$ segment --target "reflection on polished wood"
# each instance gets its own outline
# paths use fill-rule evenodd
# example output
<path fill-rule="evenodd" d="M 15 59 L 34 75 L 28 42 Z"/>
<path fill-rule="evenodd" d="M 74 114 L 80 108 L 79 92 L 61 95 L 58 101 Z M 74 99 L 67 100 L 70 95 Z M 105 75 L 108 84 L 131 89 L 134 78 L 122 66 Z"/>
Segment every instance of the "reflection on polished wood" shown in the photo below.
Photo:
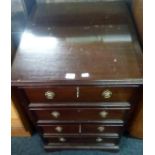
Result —
<path fill-rule="evenodd" d="M 49 83 L 70 83 L 78 81 L 78 84 L 83 83 L 99 82 L 100 83 L 112 83 L 126 81 L 126 83 L 142 83 L 141 76 L 142 78 L 142 54 L 135 36 L 132 30 L 132 24 L 125 5 L 122 3 L 100 3 L 80 3 L 76 4 L 68 3 L 53 4 L 43 5 L 39 5 L 31 16 L 30 21 L 25 31 L 22 36 L 20 45 L 17 52 L 12 69 L 13 76 L 12 77 L 12 85 L 21 84 L 25 82 L 28 84 L 32 82 Z"/>

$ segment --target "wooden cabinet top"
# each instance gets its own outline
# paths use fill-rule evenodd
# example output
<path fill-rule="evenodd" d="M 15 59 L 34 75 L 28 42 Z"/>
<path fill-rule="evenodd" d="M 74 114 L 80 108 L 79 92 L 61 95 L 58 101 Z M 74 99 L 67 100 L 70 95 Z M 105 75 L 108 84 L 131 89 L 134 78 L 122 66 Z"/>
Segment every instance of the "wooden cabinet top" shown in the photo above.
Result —
<path fill-rule="evenodd" d="M 113 84 L 117 83 L 124 84 L 142 84 L 142 54 L 135 33 L 131 18 L 126 5 L 122 2 L 91 2 L 87 3 L 81 2 L 83 3 L 67 3 L 45 4 L 41 4 L 36 7 L 31 15 L 27 26 L 21 38 L 21 41 L 12 66 L 12 85 L 23 85 L 35 83 L 42 84 L 40 83 L 61 84 Z"/>

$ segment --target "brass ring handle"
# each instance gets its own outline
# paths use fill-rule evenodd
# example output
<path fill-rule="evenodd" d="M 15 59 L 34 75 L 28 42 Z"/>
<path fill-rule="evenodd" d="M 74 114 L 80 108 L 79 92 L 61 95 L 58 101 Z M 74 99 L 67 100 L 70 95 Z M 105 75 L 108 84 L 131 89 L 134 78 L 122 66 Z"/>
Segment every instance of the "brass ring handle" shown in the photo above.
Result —
<path fill-rule="evenodd" d="M 58 126 L 54 129 L 58 132 L 62 132 L 63 128 L 60 126 Z"/>
<path fill-rule="evenodd" d="M 99 132 L 103 132 L 105 129 L 105 127 L 101 126 L 100 126 L 97 128 Z"/>
<path fill-rule="evenodd" d="M 96 142 L 100 142 L 104 140 L 103 139 L 99 137 L 97 139 L 96 137 Z"/>
<path fill-rule="evenodd" d="M 55 95 L 55 93 L 51 91 L 47 91 L 46 90 L 45 95 L 46 98 L 51 100 L 54 99 Z"/>
<path fill-rule="evenodd" d="M 112 96 L 112 92 L 110 90 L 106 90 L 102 92 L 101 96 L 105 98 L 106 99 L 113 97 Z"/>
<path fill-rule="evenodd" d="M 62 137 L 60 138 L 59 139 L 60 142 L 65 142 L 66 140 L 66 139 Z"/>
<path fill-rule="evenodd" d="M 58 118 L 60 115 L 61 114 L 57 111 L 53 111 L 52 113 L 51 111 L 51 115 L 55 118 Z"/>
<path fill-rule="evenodd" d="M 106 118 L 108 114 L 109 113 L 105 111 L 101 111 L 99 114 L 102 118 Z"/>

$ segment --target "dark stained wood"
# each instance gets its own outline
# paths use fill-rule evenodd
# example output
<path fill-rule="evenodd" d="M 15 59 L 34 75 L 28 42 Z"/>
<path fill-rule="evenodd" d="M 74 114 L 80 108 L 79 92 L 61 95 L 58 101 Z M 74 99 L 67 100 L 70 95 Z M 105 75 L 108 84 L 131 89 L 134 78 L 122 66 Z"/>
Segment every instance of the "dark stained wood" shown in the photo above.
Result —
<path fill-rule="evenodd" d="M 37 5 L 30 17 L 28 24 L 21 38 L 21 41 L 13 62 L 12 69 L 12 87 L 19 92 L 16 97 L 21 99 L 21 105 L 26 112 L 44 141 L 44 146 L 45 150 L 82 149 L 119 150 L 118 143 L 121 135 L 133 113 L 139 97 L 139 90 L 142 84 L 142 54 L 137 39 L 130 15 L 124 2 L 93 2 L 85 3 L 79 3 L 41 4 Z M 54 91 L 55 95 L 53 100 L 49 100 L 45 98 L 45 91 Z M 101 97 L 102 91 L 109 90 L 113 93 L 110 98 Z M 64 133 L 56 133 L 54 127 L 58 125 L 64 127 Z M 105 127 L 105 132 L 99 133 L 95 130 L 99 126 Z M 51 115 L 51 112 L 58 112 L 59 114 L 57 118 Z M 59 142 L 61 136 L 67 139 L 67 142 Z M 101 117 L 99 113 L 105 111 L 102 114 L 108 113 L 106 117 Z M 103 141 L 97 140 L 99 138 L 103 138 Z"/>
<path fill-rule="evenodd" d="M 114 3 L 116 2 L 110 3 L 102 2 L 94 3 L 90 2 L 92 3 L 83 2 L 83 3 L 60 3 L 49 5 L 51 4 L 45 5 L 47 4 L 38 5 L 37 8 L 31 18 L 31 20 L 33 23 L 34 29 L 37 27 L 34 25 L 41 25 L 40 26 L 44 25 L 48 26 L 51 24 L 57 27 L 61 25 L 62 26 L 70 24 L 75 26 L 92 25 L 101 24 L 110 22 L 115 24 L 116 23 L 121 24 L 119 23 L 124 23 L 128 17 L 126 13 L 127 12 L 126 7 L 123 3 Z M 112 12 L 110 8 L 114 9 L 112 10 Z"/>
<path fill-rule="evenodd" d="M 37 102 L 35 103 L 44 102 L 55 102 L 59 101 L 57 102 L 64 101 L 76 101 L 76 87 L 54 87 L 52 88 L 26 88 L 25 91 L 28 98 L 30 102 L 34 103 Z M 45 94 L 47 91 L 51 91 L 55 93 L 54 99 L 50 100 L 52 99 L 47 99 L 45 95 Z"/>
<path fill-rule="evenodd" d="M 100 145 L 95 143 L 93 144 L 88 144 L 84 143 L 84 145 L 82 142 L 81 146 L 79 143 L 71 143 L 73 144 L 69 143 L 65 144 L 64 143 L 62 144 L 48 144 L 44 145 L 44 149 L 49 152 L 49 151 L 53 151 L 51 152 L 55 151 L 66 150 L 70 149 L 75 150 L 83 149 L 88 150 L 100 150 L 104 151 L 117 152 L 119 151 L 119 147 L 118 145 L 110 144 L 112 145 L 102 144 Z"/>
<path fill-rule="evenodd" d="M 13 87 L 11 94 L 11 99 L 14 104 L 14 106 L 16 109 L 19 115 L 21 121 L 23 125 L 23 129 L 26 129 L 24 130 L 30 133 L 30 136 L 33 132 L 33 128 L 31 120 L 30 122 L 30 117 L 28 117 L 27 111 L 25 109 L 21 103 L 22 103 L 21 101 L 21 97 L 18 91 L 18 89 L 14 88 Z M 18 130 L 16 128 L 16 131 L 12 131 L 15 132 Z"/>
<path fill-rule="evenodd" d="M 131 125 L 129 129 L 128 130 L 132 136 L 139 138 L 143 138 L 143 97 L 141 94 L 141 98 L 138 104 L 139 104 L 137 110 L 135 111 L 135 115 L 131 123 Z M 134 18 L 137 28 L 140 38 L 141 44 L 143 47 L 143 0 L 135 0 L 133 1 L 132 2 L 132 11 Z"/>
<path fill-rule="evenodd" d="M 71 124 L 48 124 L 38 125 L 39 129 L 40 131 L 41 129 L 42 134 L 49 135 L 53 135 L 58 134 L 56 135 L 67 134 L 79 134 L 77 133 L 86 134 L 106 134 L 115 133 L 113 134 L 119 133 L 121 132 L 123 125 L 124 124 L 111 124 L 109 125 L 105 124 L 101 123 L 103 124 L 73 124 L 75 125 Z M 62 131 L 60 132 L 57 131 L 58 126 L 59 127 L 62 128 Z M 104 128 L 104 130 L 102 131 L 99 130 L 99 126 L 100 127 Z"/>
<path fill-rule="evenodd" d="M 15 85 L 19 84 L 24 85 L 34 82 L 35 83 L 66 83 L 64 82 L 71 83 L 77 81 L 80 83 L 86 82 L 100 82 L 104 83 L 109 82 L 114 83 L 117 81 L 132 83 L 142 83 L 142 54 L 138 43 L 133 33 L 129 15 L 126 6 L 122 3 L 111 3 L 103 2 L 101 3 L 78 4 L 74 3 L 68 4 L 63 3 L 59 5 L 38 6 L 32 15 L 26 30 L 21 38 L 21 42 L 14 60 L 12 68 L 12 84 Z M 60 22 L 60 24 L 56 21 L 52 18 L 54 15 Z M 88 20 L 91 22 L 90 18 L 92 18 L 92 25 L 88 21 L 82 25 L 80 24 Z M 73 20 L 69 19 L 71 15 L 75 19 Z M 73 5 L 70 10 L 69 5 Z M 121 20 L 117 20 L 116 15 Z M 51 8 L 55 8 L 53 12 Z M 76 26 L 74 21 L 77 21 Z M 70 11 L 70 14 L 66 13 Z M 112 19 L 111 16 L 115 16 Z M 100 23 L 96 22 L 100 20 Z"/>
<path fill-rule="evenodd" d="M 97 107 L 106 107 L 106 108 L 110 107 L 121 108 L 126 107 L 124 108 L 131 107 L 131 104 L 128 102 L 46 102 L 48 103 L 43 102 L 41 103 L 29 103 L 28 107 L 30 108 L 41 107 L 82 107 L 80 108 L 85 107 L 92 107 L 90 108 Z"/>
<path fill-rule="evenodd" d="M 79 125 L 66 125 L 62 124 L 52 125 L 47 125 L 43 124 L 45 125 L 40 125 L 38 126 L 44 135 L 45 134 L 60 134 L 71 133 L 71 134 L 75 133 L 79 133 Z M 59 133 L 56 129 L 58 128 L 56 127 L 61 127 L 62 129 L 61 133 L 60 131 Z"/>
<path fill-rule="evenodd" d="M 136 96 L 138 89 L 138 87 L 134 86 L 136 87 L 75 87 L 69 86 L 67 87 L 60 87 L 34 88 L 25 88 L 25 91 L 30 102 L 34 103 L 45 102 L 98 102 L 123 101 L 130 101 Z M 109 98 L 104 98 L 102 95 L 102 94 L 105 90 L 109 90 L 112 92 L 112 96 Z M 47 99 L 45 95 L 45 94 L 47 91 L 51 91 L 55 93 L 55 95 L 53 99 Z M 77 99 L 77 88 L 79 88 L 79 96 Z"/>
<path fill-rule="evenodd" d="M 119 138 L 117 137 L 104 137 L 99 135 L 97 136 L 82 136 L 78 135 L 78 136 L 71 135 L 69 136 L 46 136 L 46 138 L 44 138 L 47 143 L 63 143 L 61 144 L 66 143 L 96 143 L 101 144 L 99 143 L 103 144 L 107 143 L 108 145 L 108 143 L 113 144 L 118 144 L 119 140 Z M 65 140 L 65 142 L 63 142 L 59 139 L 61 138 L 64 138 Z M 97 140 L 98 138 L 102 139 L 102 140 L 98 142 Z"/>
<path fill-rule="evenodd" d="M 91 138 L 89 137 L 85 138 L 81 137 L 83 138 L 69 138 L 63 137 L 67 139 L 65 140 L 69 143 L 89 143 L 87 142 L 92 143 L 96 143 L 96 139 L 99 137 Z M 117 139 L 113 139 L 107 138 L 109 139 L 104 140 L 106 139 L 103 140 L 102 144 L 108 143 L 112 143 L 115 144 L 118 140 Z M 49 144 L 50 142 L 53 143 L 60 143 L 59 138 L 52 138 L 48 139 Z"/>
<path fill-rule="evenodd" d="M 143 97 L 141 92 L 141 99 L 139 101 L 137 108 L 134 113 L 134 116 L 131 123 L 130 124 L 130 128 L 129 126 L 128 130 L 130 134 L 131 135 L 137 138 L 143 138 Z"/>
<path fill-rule="evenodd" d="M 95 101 L 98 102 L 111 102 L 115 101 L 117 102 L 121 101 L 126 102 L 124 101 L 129 101 L 133 100 L 133 99 L 137 93 L 138 89 L 138 87 L 83 87 L 79 88 L 79 96 L 78 100 L 80 101 L 95 102 Z M 110 91 L 112 94 L 110 98 L 106 98 L 103 96 L 102 95 L 103 92 L 107 90 Z"/>
<path fill-rule="evenodd" d="M 37 120 L 43 121 L 44 120 L 57 120 L 61 121 L 65 120 L 70 121 L 77 121 L 84 120 L 82 121 L 93 120 L 103 120 L 112 119 L 116 120 L 114 119 L 119 120 L 119 119 L 124 120 L 125 117 L 128 113 L 129 107 L 120 109 L 110 108 L 92 108 L 94 109 L 86 108 L 51 108 L 53 109 L 47 108 L 34 108 L 30 109 L 34 114 L 36 116 Z M 103 119 L 100 115 L 100 111 L 101 113 L 102 111 L 106 111 L 108 113 L 106 117 L 104 118 Z M 56 112 L 55 111 L 59 113 L 60 115 L 60 116 L 56 118 L 51 115 L 52 112 Z"/>
<path fill-rule="evenodd" d="M 92 124 L 94 125 L 90 124 L 83 124 L 85 125 L 81 125 L 81 132 L 84 133 L 101 133 L 99 134 L 104 133 L 120 133 L 120 132 L 122 129 L 123 125 L 112 125 L 98 124 Z M 104 129 L 102 132 L 101 130 L 100 132 L 99 127 L 103 127 Z"/>

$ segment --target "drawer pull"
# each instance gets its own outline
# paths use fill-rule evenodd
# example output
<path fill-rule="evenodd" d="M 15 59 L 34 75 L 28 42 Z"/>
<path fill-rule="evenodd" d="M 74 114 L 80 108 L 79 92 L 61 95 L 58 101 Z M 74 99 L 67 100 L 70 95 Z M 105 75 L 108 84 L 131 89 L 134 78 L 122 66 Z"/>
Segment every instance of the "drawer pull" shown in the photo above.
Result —
<path fill-rule="evenodd" d="M 57 111 L 53 111 L 52 113 L 51 111 L 51 115 L 55 118 L 58 118 L 60 115 L 61 114 Z"/>
<path fill-rule="evenodd" d="M 58 126 L 54 129 L 58 132 L 62 132 L 63 128 L 59 126 Z"/>
<path fill-rule="evenodd" d="M 104 140 L 103 139 L 99 137 L 96 139 L 96 142 L 100 142 Z"/>
<path fill-rule="evenodd" d="M 54 99 L 55 95 L 55 93 L 51 91 L 47 91 L 46 93 L 45 91 L 45 96 L 46 98 L 51 100 Z"/>
<path fill-rule="evenodd" d="M 79 98 L 80 93 L 79 86 L 78 88 L 77 86 L 76 91 L 77 98 Z"/>
<path fill-rule="evenodd" d="M 62 137 L 60 138 L 59 139 L 60 142 L 65 142 L 66 140 L 66 139 Z"/>
<path fill-rule="evenodd" d="M 104 90 L 106 91 L 103 91 L 101 95 L 103 96 L 101 97 L 107 98 L 105 99 L 111 98 L 112 94 L 113 93 L 109 90 Z"/>
<path fill-rule="evenodd" d="M 109 113 L 105 111 L 101 111 L 99 114 L 102 118 L 106 118 L 108 114 Z"/>
<path fill-rule="evenodd" d="M 97 128 L 99 132 L 102 132 L 106 129 L 102 126 L 101 126 Z"/>

